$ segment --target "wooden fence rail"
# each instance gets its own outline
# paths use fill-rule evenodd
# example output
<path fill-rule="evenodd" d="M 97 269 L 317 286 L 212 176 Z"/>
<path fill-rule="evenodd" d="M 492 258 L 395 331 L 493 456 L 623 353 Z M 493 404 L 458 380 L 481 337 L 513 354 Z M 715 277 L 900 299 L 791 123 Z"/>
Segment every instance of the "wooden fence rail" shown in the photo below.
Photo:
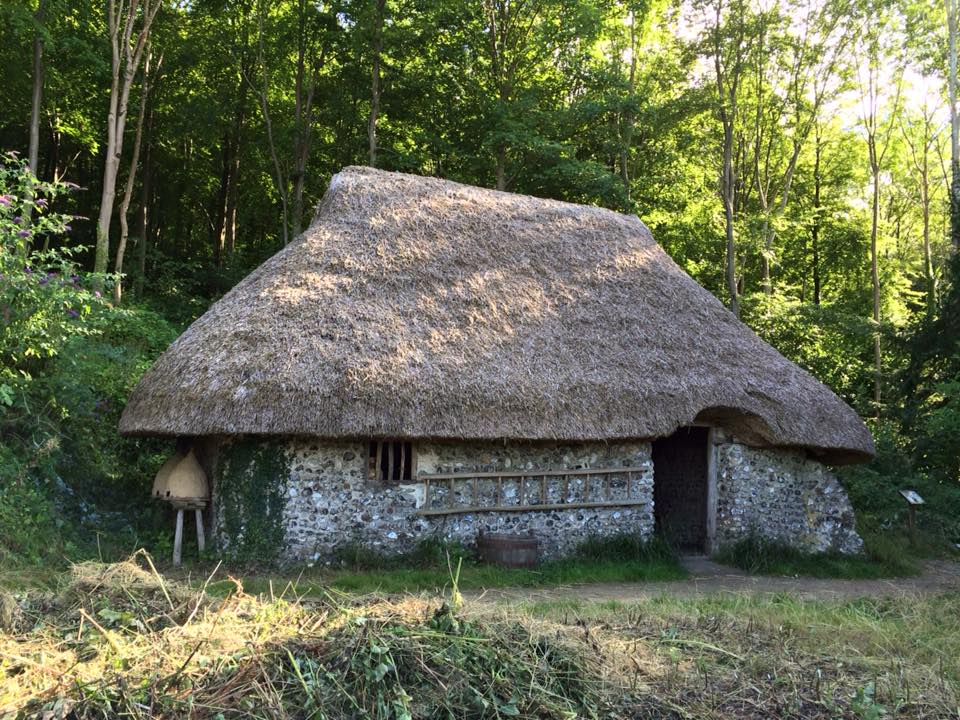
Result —
<path fill-rule="evenodd" d="M 647 499 L 640 496 L 640 479 L 648 469 L 643 467 L 626 467 L 567 470 L 531 470 L 520 472 L 472 472 L 419 474 L 418 479 L 424 486 L 424 503 L 417 513 L 430 516 L 486 512 L 503 512 L 632 506 L 646 503 Z M 535 502 L 529 502 L 531 494 Z"/>

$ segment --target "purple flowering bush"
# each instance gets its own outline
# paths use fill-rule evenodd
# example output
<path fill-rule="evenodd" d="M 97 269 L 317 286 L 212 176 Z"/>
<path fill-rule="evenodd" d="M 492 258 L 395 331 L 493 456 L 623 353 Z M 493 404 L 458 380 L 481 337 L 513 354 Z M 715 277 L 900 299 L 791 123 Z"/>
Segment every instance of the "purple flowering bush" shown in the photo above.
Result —
<path fill-rule="evenodd" d="M 149 481 L 169 452 L 169 443 L 119 437 L 117 423 L 128 394 L 143 373 L 178 333 L 162 316 L 142 306 L 111 307 L 105 297 L 114 277 L 87 274 L 76 261 L 82 249 L 70 245 L 70 216 L 57 212 L 58 199 L 73 189 L 68 184 L 39 182 L 15 154 L 0 154 L 0 439 L 0 567 L 87 557 L 102 550 L 111 556 L 111 542 L 125 554 L 131 544 L 150 544 L 158 514 L 155 506 L 142 502 L 149 490 Z M 90 540 L 99 537 L 101 548 L 90 547 Z"/>
<path fill-rule="evenodd" d="M 71 190 L 65 183 L 40 182 L 14 153 L 0 155 L 0 423 L 6 409 L 12 408 L 28 389 L 30 383 L 49 361 L 60 353 L 70 337 L 101 332 L 96 314 L 107 305 L 101 293 L 92 287 L 93 278 L 79 269 L 73 257 L 82 249 L 63 246 L 61 242 L 68 232 L 71 216 L 51 211 L 55 199 Z"/>

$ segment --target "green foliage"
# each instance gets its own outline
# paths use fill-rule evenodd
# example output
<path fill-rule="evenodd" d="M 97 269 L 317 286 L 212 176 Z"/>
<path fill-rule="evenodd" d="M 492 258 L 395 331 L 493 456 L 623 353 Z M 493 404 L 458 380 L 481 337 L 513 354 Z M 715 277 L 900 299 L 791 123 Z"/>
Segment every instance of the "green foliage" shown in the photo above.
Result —
<path fill-rule="evenodd" d="M 722 547 L 715 557 L 718 562 L 731 565 L 755 574 L 833 578 L 867 579 L 913 575 L 919 573 L 919 568 L 902 551 L 890 554 L 888 546 L 882 546 L 879 552 L 874 553 L 868 543 L 865 554 L 854 556 L 837 553 L 813 553 L 805 552 L 785 543 L 756 536 L 752 536 Z"/>
<path fill-rule="evenodd" d="M 448 556 L 455 565 L 461 559 L 473 560 L 472 551 L 458 542 L 445 542 L 434 535 L 419 539 L 410 552 L 393 555 L 386 555 L 361 542 L 351 541 L 343 543 L 336 548 L 333 554 L 334 560 L 343 567 L 355 570 L 382 570 L 393 568 L 438 569 L 446 566 Z"/>
<path fill-rule="evenodd" d="M 763 8 L 739 1 L 721 5 L 715 33 L 697 3 L 544 0 L 534 3 L 385 0 L 382 31 L 377 166 L 521 192 L 636 212 L 679 265 L 719 298 L 726 299 L 724 215 L 718 191 L 724 134 L 714 58 L 731 70 L 742 56 L 731 129 L 735 147 L 733 228 L 743 319 L 765 339 L 831 387 L 863 414 L 897 426 L 896 453 L 882 447 L 877 462 L 843 472 L 865 526 L 880 531 L 903 526 L 903 508 L 894 491 L 907 483 L 929 498 L 919 517 L 925 532 L 958 541 L 960 349 L 960 262 L 949 243 L 947 181 L 939 169 L 949 154 L 948 133 L 934 132 L 946 105 L 877 101 L 878 131 L 884 139 L 877 238 L 881 323 L 871 320 L 869 156 L 860 119 L 863 65 L 908 67 L 902 97 L 920 96 L 909 77 L 941 72 L 946 45 L 943 4 L 869 5 L 830 0 L 812 7 L 797 0 L 781 0 Z M 117 438 L 114 428 L 131 386 L 172 337 L 281 245 L 299 180 L 306 209 L 321 197 L 330 175 L 346 165 L 368 163 L 376 3 L 349 0 L 334 4 L 209 0 L 165 6 L 154 25 L 152 86 L 133 194 L 125 269 L 136 305 L 111 309 L 93 288 L 112 281 L 85 274 L 101 192 L 110 62 L 103 9 L 75 0 L 0 2 L 0 147 L 28 147 L 34 39 L 44 48 L 39 161 L 32 171 L 43 178 L 69 177 L 84 189 L 73 193 L 63 182 L 40 183 L 19 158 L 5 153 L 0 165 L 0 428 L 5 442 L 2 478 L 18 476 L 50 438 L 58 448 L 28 475 L 47 499 L 109 524 L 109 535 L 159 542 L 157 513 L 136 506 L 168 447 L 161 441 Z M 133 84 L 118 190 L 122 194 L 144 78 Z M 881 333 L 882 398 L 873 400 L 873 333 Z M 769 264 L 772 293 L 763 292 L 763 261 Z"/>
<path fill-rule="evenodd" d="M 67 197 L 64 183 L 40 183 L 18 158 L 7 155 L 0 166 L 0 426 L 5 440 L 0 457 L 0 536 L 6 551 L 0 554 L 0 562 L 7 565 L 62 559 L 84 545 L 90 548 L 97 544 L 97 531 L 118 543 L 134 543 L 155 521 L 152 508 L 142 500 L 166 449 L 160 441 L 121 438 L 115 430 L 128 394 L 148 366 L 175 337 L 178 331 L 160 316 L 142 308 L 111 309 L 95 286 L 108 280 L 84 272 L 73 258 L 81 248 L 43 247 L 70 231 L 71 217 L 50 211 L 54 203 Z"/>
<path fill-rule="evenodd" d="M 873 427 L 878 456 L 868 464 L 844 466 L 837 471 L 857 512 L 858 524 L 862 532 L 876 537 L 892 534 L 909 544 L 911 539 L 905 537 L 907 525 L 907 505 L 900 494 L 902 489 L 915 489 L 927 503 L 917 510 L 917 525 L 920 532 L 918 552 L 944 552 L 946 544 L 960 542 L 960 494 L 955 481 L 917 466 L 912 450 L 913 439 L 905 435 L 893 422 L 883 422 Z M 946 444 L 952 441 L 948 438 L 941 438 Z"/>
<path fill-rule="evenodd" d="M 268 442 L 245 441 L 241 440 L 230 444 L 221 449 L 217 462 L 216 485 L 223 532 L 222 551 L 230 559 L 241 562 L 269 563 L 279 558 L 285 547 L 285 531 L 283 513 L 286 499 L 283 490 L 288 468 L 287 459 L 281 445 Z"/>
<path fill-rule="evenodd" d="M 73 258 L 79 249 L 44 249 L 50 238 L 69 232 L 69 216 L 48 211 L 56 197 L 68 191 L 63 183 L 40 183 L 19 159 L 9 153 L 0 158 L 0 424 L 17 412 L 35 412 L 29 402 L 29 387 L 35 375 L 43 371 L 52 358 L 60 354 L 71 338 L 89 336 L 99 332 L 100 312 L 105 305 L 100 293 L 92 288 L 92 278 L 81 273 Z"/>
<path fill-rule="evenodd" d="M 744 320 L 767 342 L 826 384 L 865 414 L 873 409 L 867 401 L 872 390 L 873 372 L 871 353 L 873 330 L 870 322 L 862 315 L 848 312 L 835 305 L 803 303 L 794 297 L 777 293 L 769 296 L 762 293 L 756 293 L 744 297 L 742 307 Z"/>
<path fill-rule="evenodd" d="M 0 567 L 9 568 L 45 562 L 55 565 L 75 551 L 71 543 L 63 543 L 63 519 L 52 499 L 53 494 L 50 487 L 50 456 L 57 451 L 55 442 L 49 441 L 25 459 L 18 455 L 13 447 L 0 444 Z"/>

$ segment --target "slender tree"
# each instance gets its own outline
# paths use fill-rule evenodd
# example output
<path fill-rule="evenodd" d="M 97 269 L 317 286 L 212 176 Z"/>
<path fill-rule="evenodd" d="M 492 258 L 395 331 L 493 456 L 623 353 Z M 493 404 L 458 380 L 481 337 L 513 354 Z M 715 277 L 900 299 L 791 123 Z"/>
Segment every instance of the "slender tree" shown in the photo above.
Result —
<path fill-rule="evenodd" d="M 120 234 L 116 252 L 114 271 L 118 276 L 114 289 L 113 297 L 115 304 L 119 305 L 122 299 L 124 258 L 129 232 L 128 215 L 140 162 L 140 154 L 145 121 L 149 100 L 151 76 L 151 53 L 148 41 L 145 57 L 139 108 L 136 124 L 134 142 L 123 195 L 119 210 Z M 162 64 L 162 60 L 157 64 Z"/>
<path fill-rule="evenodd" d="M 931 246 L 931 217 L 933 188 L 931 181 L 931 156 L 936 150 L 936 144 L 942 128 L 936 125 L 936 109 L 925 99 L 919 115 L 915 120 L 900 118 L 900 126 L 903 138 L 908 149 L 910 162 L 915 173 L 922 218 L 923 273 L 926 295 L 926 308 L 928 318 L 932 318 L 936 310 L 937 302 L 936 277 Z"/>
<path fill-rule="evenodd" d="M 381 97 L 381 63 L 383 47 L 383 30 L 386 6 L 385 0 L 372 0 L 374 5 L 371 50 L 372 57 L 371 72 L 371 93 L 370 114 L 368 123 L 369 163 L 371 167 L 377 167 L 377 123 L 380 111 Z"/>
<path fill-rule="evenodd" d="M 109 262 L 110 228 L 116 193 L 116 183 L 122 155 L 130 92 L 144 55 L 154 21 L 165 0 L 108 0 L 107 25 L 108 37 L 111 48 L 111 80 L 107 121 L 107 138 L 97 233 L 94 269 L 96 273 L 105 273 Z"/>
<path fill-rule="evenodd" d="M 774 258 L 774 243 L 778 221 L 785 213 L 791 198 L 798 163 L 825 101 L 838 92 L 839 84 L 834 81 L 839 65 L 846 50 L 848 33 L 837 32 L 842 6 L 835 2 L 822 3 L 809 0 L 793 14 L 797 29 L 769 39 L 769 47 L 765 47 L 766 27 L 770 24 L 775 31 L 776 17 L 761 16 L 756 57 L 756 117 L 753 163 L 761 215 L 761 235 L 763 246 L 761 254 L 762 284 L 765 294 L 772 295 L 771 265 Z"/>
<path fill-rule="evenodd" d="M 30 168 L 35 175 L 39 175 L 40 118 L 42 110 L 43 86 L 44 80 L 43 37 L 43 24 L 45 16 L 45 0 L 41 0 L 35 14 L 36 26 L 33 42 L 30 134 L 29 143 L 28 160 Z"/>
<path fill-rule="evenodd" d="M 742 87 L 754 36 L 749 27 L 749 11 L 746 0 L 714 0 L 706 35 L 705 50 L 713 65 L 716 96 L 716 111 L 722 127 L 720 182 L 720 196 L 723 205 L 726 247 L 725 276 L 731 312 L 740 317 L 738 280 L 736 262 L 735 212 L 736 190 L 739 179 L 735 170 L 735 138 L 739 122 Z"/>
<path fill-rule="evenodd" d="M 886 21 L 885 8 L 868 0 L 863 19 L 864 27 L 856 45 L 856 75 L 860 98 L 860 123 L 865 135 L 871 181 L 870 255 L 874 333 L 874 400 L 876 412 L 880 413 L 882 394 L 882 359 L 880 333 L 881 309 L 881 293 L 878 254 L 878 242 L 880 227 L 881 174 L 886 167 L 885 163 L 895 125 L 892 119 L 899 113 L 903 73 L 894 61 L 892 77 L 883 75 L 891 72 L 890 61 L 897 60 L 889 54 L 889 48 L 882 42 L 881 33 L 893 34 L 893 30 Z M 892 97 L 885 90 L 890 84 L 894 87 Z M 880 115 L 885 109 L 889 118 Z"/>
<path fill-rule="evenodd" d="M 945 0 L 948 30 L 948 74 L 947 79 L 951 127 L 951 171 L 950 216 L 951 237 L 956 250 L 960 251 L 960 109 L 958 93 L 958 26 L 960 11 L 960 0 Z"/>

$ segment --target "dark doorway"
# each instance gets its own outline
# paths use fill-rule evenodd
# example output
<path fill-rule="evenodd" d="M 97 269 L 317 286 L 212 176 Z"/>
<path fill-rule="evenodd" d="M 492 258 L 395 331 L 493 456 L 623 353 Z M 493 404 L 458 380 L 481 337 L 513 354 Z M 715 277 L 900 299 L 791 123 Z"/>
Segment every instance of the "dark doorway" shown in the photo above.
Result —
<path fill-rule="evenodd" d="M 683 427 L 668 437 L 653 441 L 652 454 L 654 469 L 654 513 L 657 531 L 685 552 L 702 552 L 706 550 L 708 493 L 708 455 L 707 451 L 708 429 L 704 427 Z"/>

